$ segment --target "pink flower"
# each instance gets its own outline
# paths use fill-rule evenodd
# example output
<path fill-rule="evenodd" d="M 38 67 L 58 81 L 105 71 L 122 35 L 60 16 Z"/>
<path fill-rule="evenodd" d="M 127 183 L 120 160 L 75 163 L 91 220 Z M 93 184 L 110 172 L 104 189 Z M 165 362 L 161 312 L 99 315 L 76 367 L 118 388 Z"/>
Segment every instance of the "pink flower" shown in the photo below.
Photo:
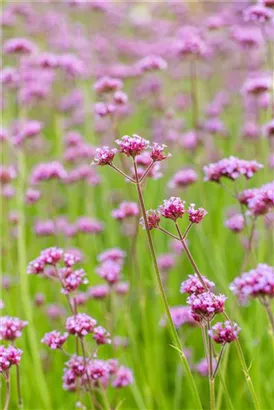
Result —
<path fill-rule="evenodd" d="M 72 292 L 78 289 L 78 287 L 82 284 L 87 284 L 88 282 L 86 278 L 86 274 L 84 270 L 82 269 L 77 270 L 73 271 L 71 267 L 61 268 L 60 272 L 62 279 L 62 293 L 67 294 Z"/>
<path fill-rule="evenodd" d="M 44 261 L 44 264 L 55 265 L 62 260 L 63 256 L 63 250 L 60 248 L 55 247 L 51 247 L 46 249 L 41 252 L 39 258 L 41 258 L 42 261 Z"/>
<path fill-rule="evenodd" d="M 90 333 L 93 333 L 94 329 L 96 325 L 97 321 L 84 313 L 78 313 L 77 315 L 73 316 L 67 318 L 66 323 L 66 330 L 71 334 L 75 335 L 79 337 L 83 337 Z"/>
<path fill-rule="evenodd" d="M 200 375 L 204 377 L 208 376 L 209 372 L 209 368 L 208 361 L 206 358 L 203 358 L 196 366 L 196 370 Z M 216 368 L 216 362 L 214 359 L 213 364 L 213 372 Z"/>
<path fill-rule="evenodd" d="M 31 54 L 34 50 L 35 52 L 36 47 L 30 40 L 23 38 L 14 38 L 7 40 L 4 44 L 3 48 L 5 54 L 15 54 L 13 53 L 20 54 L 26 54 L 24 55 Z"/>
<path fill-rule="evenodd" d="M 98 345 L 109 344 L 111 343 L 110 334 L 106 329 L 101 326 L 99 326 L 94 328 L 94 332 L 93 339 L 95 339 Z"/>
<path fill-rule="evenodd" d="M 240 328 L 237 324 L 229 321 L 225 321 L 224 323 L 220 322 L 216 323 L 208 332 L 209 335 L 216 343 L 221 344 L 230 343 L 236 340 L 241 329 Z"/>
<path fill-rule="evenodd" d="M 115 104 L 121 106 L 119 105 L 124 105 L 128 102 L 128 98 L 127 94 L 121 91 L 116 91 L 113 96 L 113 99 Z"/>
<path fill-rule="evenodd" d="M 29 188 L 26 192 L 25 197 L 26 203 L 29 204 L 33 204 L 37 202 L 40 198 L 41 196 L 41 192 L 39 190 L 31 188 Z"/>
<path fill-rule="evenodd" d="M 13 166 L 9 166 L 1 165 L 0 168 L 0 181 L 2 185 L 7 184 L 17 177 L 17 172 Z"/>
<path fill-rule="evenodd" d="M 264 166 L 253 160 L 253 161 L 242 160 L 238 158 L 231 156 L 231 157 L 223 159 L 215 163 L 212 163 L 204 167 L 205 179 L 207 181 L 212 181 L 219 182 L 221 178 L 225 177 L 232 180 L 236 180 L 238 178 L 243 175 L 247 178 L 245 179 L 249 179 L 260 169 Z"/>
<path fill-rule="evenodd" d="M 129 283 L 127 282 L 118 282 L 117 284 L 116 282 L 114 289 L 116 294 L 120 296 L 123 296 L 127 294 L 129 290 Z"/>
<path fill-rule="evenodd" d="M 159 207 L 159 211 L 161 215 L 165 218 L 175 221 L 179 218 L 181 218 L 185 212 L 185 201 L 183 201 L 178 197 L 171 197 L 170 199 L 166 200 L 163 201 L 163 205 Z"/>
<path fill-rule="evenodd" d="M 259 264 L 256 268 L 244 273 L 240 276 L 235 278 L 233 282 L 230 285 L 230 290 L 238 297 L 240 302 L 244 303 L 250 298 L 256 298 L 265 297 L 274 298 L 274 268 L 266 264 Z"/>
<path fill-rule="evenodd" d="M 207 287 L 207 290 L 201 282 L 197 274 L 192 275 L 188 275 L 188 279 L 185 281 L 181 283 L 180 293 L 196 294 L 200 294 L 205 292 L 208 290 L 212 290 L 215 286 L 214 282 L 213 282 L 209 280 L 204 276 L 202 276 L 204 282 Z"/>
<path fill-rule="evenodd" d="M 107 296 L 108 296 L 110 290 L 108 285 L 95 285 L 97 286 L 89 287 L 88 290 L 88 295 L 93 299 L 103 299 Z"/>
<path fill-rule="evenodd" d="M 2 345 L 0 347 L 0 373 L 2 373 L 7 370 L 13 365 L 19 365 L 23 351 L 13 346 L 10 346 L 6 347 Z"/>
<path fill-rule="evenodd" d="M 121 266 L 119 263 L 110 261 L 106 261 L 100 266 L 96 269 L 97 274 L 104 279 L 111 285 L 119 281 L 120 277 L 121 270 Z"/>
<path fill-rule="evenodd" d="M 157 260 L 160 271 L 165 272 L 167 272 L 172 269 L 175 265 L 176 261 L 174 256 L 175 255 L 166 253 L 167 254 L 163 254 L 158 257 L 157 256 Z"/>
<path fill-rule="evenodd" d="M 189 208 L 188 208 L 187 212 L 189 215 L 189 221 L 192 223 L 198 224 L 199 223 L 203 220 L 204 216 L 207 215 L 207 211 L 203 208 L 201 208 L 195 209 L 195 204 L 190 204 Z"/>
<path fill-rule="evenodd" d="M 112 211 L 112 215 L 115 219 L 120 220 L 122 220 L 131 217 L 137 216 L 139 215 L 139 211 L 138 204 L 134 202 L 130 202 L 124 201 L 119 205 L 119 208 Z"/>
<path fill-rule="evenodd" d="M 88 364 L 87 371 L 88 374 L 91 380 L 96 381 L 97 381 L 100 379 L 102 379 L 108 375 L 109 371 L 108 365 L 106 361 L 96 359 L 94 360 L 90 360 Z"/>
<path fill-rule="evenodd" d="M 155 162 L 165 160 L 166 158 L 171 157 L 171 154 L 169 153 L 165 154 L 164 151 L 164 150 L 166 147 L 167 146 L 163 144 L 153 143 L 152 150 L 150 154 L 151 159 Z"/>
<path fill-rule="evenodd" d="M 139 61 L 137 64 L 139 68 L 142 72 L 152 71 L 159 70 L 165 70 L 167 67 L 167 63 L 162 57 L 153 55 L 149 55 L 151 56 L 148 56 Z"/>
<path fill-rule="evenodd" d="M 268 138 L 274 138 L 274 120 L 273 118 L 270 122 L 264 125 L 262 131 L 263 131 L 263 135 Z"/>
<path fill-rule="evenodd" d="M 28 323 L 27 321 L 23 321 L 16 317 L 6 316 L 2 316 L 0 319 L 0 340 L 4 340 L 13 341 L 20 337 L 22 334 L 22 330 Z"/>
<path fill-rule="evenodd" d="M 120 153 L 124 153 L 128 156 L 130 156 L 134 157 L 137 155 L 139 155 L 146 150 L 149 146 L 149 141 L 143 138 L 136 134 L 132 134 L 134 135 L 131 137 L 127 135 L 124 136 L 120 139 L 115 141 L 120 147 Z"/>
<path fill-rule="evenodd" d="M 191 314 L 196 321 L 201 322 L 205 321 L 207 322 L 212 320 L 217 313 L 222 313 L 224 310 L 224 303 L 227 298 L 223 295 L 216 295 L 210 291 L 198 294 L 193 293 L 187 298 L 187 302 L 190 306 L 191 310 Z"/>
<path fill-rule="evenodd" d="M 107 249 L 107 250 L 99 254 L 97 258 L 99 262 L 103 263 L 104 262 L 109 261 L 109 260 L 114 262 L 123 263 L 124 259 L 126 256 L 126 255 L 125 251 L 124 251 L 119 248 L 110 248 L 112 249 Z"/>
<path fill-rule="evenodd" d="M 169 187 L 173 189 L 174 188 L 186 187 L 194 183 L 198 180 L 198 176 L 196 171 L 190 168 L 185 168 L 187 169 L 178 170 L 180 171 L 176 172 L 172 178 L 169 183 Z"/>
<path fill-rule="evenodd" d="M 148 228 L 149 230 L 156 229 L 159 227 L 160 219 L 160 213 L 156 210 L 149 210 L 147 211 L 146 212 L 147 220 L 148 224 Z M 143 227 L 143 229 L 146 229 L 145 224 L 143 216 L 140 220 L 140 223 Z"/>
<path fill-rule="evenodd" d="M 111 165 L 113 161 L 114 157 L 117 152 L 117 149 L 112 149 L 107 146 L 102 146 L 104 147 L 98 148 L 96 150 L 96 154 L 94 158 L 94 164 L 103 166 L 104 165 Z"/>
<path fill-rule="evenodd" d="M 115 378 L 112 384 L 113 387 L 120 388 L 125 387 L 133 383 L 133 381 L 134 381 L 132 372 L 130 369 L 123 366 L 120 366 L 115 376 Z"/>
<path fill-rule="evenodd" d="M 197 323 L 191 315 L 189 307 L 185 306 L 174 306 L 170 308 L 171 317 L 175 327 L 178 328 L 186 324 L 193 326 L 197 325 Z M 160 324 L 165 327 L 167 323 L 166 317 L 165 317 L 161 320 Z"/>
<path fill-rule="evenodd" d="M 65 363 L 68 368 L 72 371 L 75 377 L 83 376 L 85 372 L 85 365 L 84 358 L 80 356 L 74 355 L 70 358 L 70 360 Z"/>
<path fill-rule="evenodd" d="M 115 78 L 105 77 L 101 77 L 94 85 L 94 90 L 99 94 L 107 93 L 109 92 L 113 92 L 119 90 L 123 87 L 123 82 L 120 80 Z"/>
<path fill-rule="evenodd" d="M 55 179 L 64 180 L 66 177 L 66 172 L 63 166 L 57 161 L 52 161 L 54 162 L 44 163 L 39 164 L 33 168 L 31 175 L 31 183 L 35 185 L 36 184 L 43 181 L 47 181 L 51 179 Z"/>
<path fill-rule="evenodd" d="M 103 231 L 103 224 L 99 221 L 92 218 L 86 217 L 85 216 L 78 218 L 78 220 L 76 222 L 77 231 L 81 233 L 92 234 L 97 234 Z"/>
<path fill-rule="evenodd" d="M 115 111 L 115 107 L 113 104 L 109 103 L 108 103 L 99 102 L 95 104 L 94 110 L 97 115 L 101 117 L 105 117 L 114 113 Z"/>
<path fill-rule="evenodd" d="M 262 4 L 256 4 L 249 7 L 243 11 L 243 17 L 246 22 L 254 22 L 259 23 L 261 24 L 266 23 L 272 20 L 273 22 L 274 14 L 270 9 L 266 7 Z"/>
<path fill-rule="evenodd" d="M 242 231 L 244 229 L 245 221 L 244 223 L 244 218 L 242 214 L 234 214 L 225 221 L 225 226 L 231 230 L 232 231 L 237 233 Z"/>
<path fill-rule="evenodd" d="M 64 252 L 64 257 L 63 257 L 66 267 L 70 267 L 78 263 L 80 260 L 81 259 L 80 256 L 67 252 L 65 254 Z"/>
<path fill-rule="evenodd" d="M 65 342 L 68 337 L 68 333 L 64 333 L 63 335 L 59 332 L 55 330 L 45 334 L 41 341 L 43 343 L 47 345 L 52 349 L 54 350 L 56 349 L 60 349 Z"/>

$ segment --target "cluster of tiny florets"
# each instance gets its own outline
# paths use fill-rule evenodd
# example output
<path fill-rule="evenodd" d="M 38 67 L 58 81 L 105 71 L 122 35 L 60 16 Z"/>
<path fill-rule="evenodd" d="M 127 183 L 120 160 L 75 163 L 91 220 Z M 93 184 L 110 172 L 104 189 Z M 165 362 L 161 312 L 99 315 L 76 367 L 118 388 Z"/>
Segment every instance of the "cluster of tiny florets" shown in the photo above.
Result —
<path fill-rule="evenodd" d="M 223 322 L 219 322 L 214 325 L 208 332 L 209 336 L 218 344 L 221 344 L 230 343 L 236 340 L 241 329 L 240 328 L 236 323 L 233 323 L 229 321 L 225 321 L 223 324 Z"/>
<path fill-rule="evenodd" d="M 244 160 L 231 156 L 231 157 L 223 159 L 215 163 L 212 163 L 204 167 L 205 179 L 207 181 L 211 181 L 220 182 L 221 178 L 227 178 L 233 180 L 233 181 L 243 175 L 245 178 L 250 179 L 257 171 L 264 166 L 256 161 L 250 161 Z"/>
<path fill-rule="evenodd" d="M 183 281 L 180 289 L 181 293 L 196 294 L 200 294 L 212 289 L 215 287 L 215 284 L 204 276 L 202 276 L 203 282 L 203 284 L 196 273 L 193 275 L 189 275 L 187 280 Z"/>

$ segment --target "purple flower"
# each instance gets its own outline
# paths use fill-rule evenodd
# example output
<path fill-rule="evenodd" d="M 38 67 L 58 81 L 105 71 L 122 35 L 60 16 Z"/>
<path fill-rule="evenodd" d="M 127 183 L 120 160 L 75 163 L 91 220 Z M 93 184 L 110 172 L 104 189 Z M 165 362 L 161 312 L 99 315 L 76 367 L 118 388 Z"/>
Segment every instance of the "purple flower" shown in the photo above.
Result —
<path fill-rule="evenodd" d="M 121 263 L 123 263 L 124 259 L 126 256 L 126 255 L 125 251 L 124 251 L 119 248 L 110 248 L 112 249 L 107 249 L 107 250 L 99 254 L 97 258 L 100 263 L 106 262 L 107 261 L 111 261 Z"/>
<path fill-rule="evenodd" d="M 109 295 L 109 292 L 110 290 L 108 285 L 95 285 L 97 286 L 89 287 L 88 290 L 88 294 L 90 298 L 95 299 L 103 299 Z"/>
<path fill-rule="evenodd" d="M 241 214 L 234 214 L 225 221 L 225 226 L 235 233 L 241 232 L 244 228 L 244 224 L 245 224 L 243 215 Z"/>
<path fill-rule="evenodd" d="M 104 165 L 111 165 L 115 156 L 116 152 L 117 154 L 117 149 L 112 149 L 107 146 L 102 146 L 104 147 L 98 148 L 96 150 L 96 154 L 94 158 L 94 164 L 103 166 Z"/>
<path fill-rule="evenodd" d="M 159 70 L 165 70 L 167 67 L 167 63 L 162 57 L 153 55 L 149 55 L 141 60 L 137 63 L 138 68 L 143 72 Z"/>
<path fill-rule="evenodd" d="M 79 337 L 83 337 L 90 333 L 93 333 L 94 329 L 96 325 L 97 321 L 84 313 L 78 313 L 77 315 L 73 316 L 67 318 L 66 323 L 66 330 L 71 334 L 75 335 Z"/>
<path fill-rule="evenodd" d="M 205 292 L 208 290 L 212 290 L 215 286 L 214 282 L 211 281 L 204 276 L 202 276 L 202 278 L 204 282 L 207 287 L 207 290 L 201 282 L 197 274 L 192 275 L 188 275 L 188 279 L 185 281 L 181 283 L 180 293 L 196 294 L 200 294 Z"/>
<path fill-rule="evenodd" d="M 14 341 L 15 340 L 21 336 L 22 332 L 22 330 L 28 323 L 27 321 L 23 321 L 16 317 L 6 316 L 2 316 L 0 319 L 0 340 Z"/>
<path fill-rule="evenodd" d="M 101 326 L 99 326 L 94 328 L 94 333 L 93 338 L 96 342 L 98 345 L 109 344 L 111 343 L 110 334 L 106 329 Z"/>
<path fill-rule="evenodd" d="M 172 178 L 169 183 L 169 187 L 173 189 L 174 188 L 186 187 L 194 183 L 198 180 L 198 176 L 196 171 L 190 168 L 185 168 L 187 169 L 178 170 L 180 171 L 176 172 Z"/>
<path fill-rule="evenodd" d="M 120 263 L 115 262 L 111 261 L 107 261 L 103 263 L 96 269 L 97 274 L 104 279 L 111 285 L 119 281 L 120 279 L 121 267 Z"/>
<path fill-rule="evenodd" d="M 116 388 L 120 388 L 125 387 L 133 383 L 133 381 L 134 381 L 132 372 L 130 369 L 123 366 L 120 366 L 115 376 L 115 378 L 112 384 L 112 386 Z"/>
<path fill-rule="evenodd" d="M 186 211 L 189 215 L 189 221 L 192 223 L 199 224 L 207 214 L 207 211 L 203 208 L 201 208 L 195 209 L 195 204 L 191 203 L 189 207 L 187 211 Z"/>
<path fill-rule="evenodd" d="M 241 329 L 240 328 L 236 323 L 233 323 L 229 321 L 225 321 L 224 323 L 220 322 L 216 323 L 208 332 L 209 336 L 217 343 L 219 344 L 230 343 L 236 340 Z"/>
<path fill-rule="evenodd" d="M 123 201 L 119 206 L 120 207 L 112 211 L 112 216 L 119 221 L 127 218 L 137 216 L 139 215 L 139 211 L 138 204 L 134 202 Z"/>
<path fill-rule="evenodd" d="M 197 323 L 191 315 L 189 307 L 185 306 L 174 306 L 170 308 L 171 317 L 175 327 L 178 328 L 186 324 L 193 326 L 197 325 Z M 166 317 L 165 317 L 161 320 L 160 324 L 165 327 L 167 323 Z"/>
<path fill-rule="evenodd" d="M 107 93 L 112 92 L 119 90 L 123 87 L 123 83 L 121 80 L 114 78 L 107 77 L 103 77 L 97 81 L 94 85 L 94 90 L 99 94 Z"/>
<path fill-rule="evenodd" d="M 253 22 L 263 24 L 273 20 L 274 19 L 274 15 L 273 11 L 266 7 L 262 4 L 256 4 L 249 7 L 243 11 L 243 15 L 244 21 L 249 22 Z"/>
<path fill-rule="evenodd" d="M 148 228 L 149 230 L 156 229 L 159 227 L 160 220 L 160 218 L 161 220 L 159 211 L 155 210 L 148 210 L 147 212 L 146 210 L 146 215 L 148 224 Z M 143 227 L 143 229 L 146 229 L 145 224 L 143 216 L 140 220 L 140 223 Z"/>
<path fill-rule="evenodd" d="M 224 303 L 227 298 L 223 295 L 216 295 L 210 291 L 198 294 L 193 293 L 187 298 L 187 302 L 190 306 L 192 315 L 195 320 L 199 322 L 207 322 L 212 320 L 216 314 L 224 312 Z"/>
<path fill-rule="evenodd" d="M 171 197 L 170 199 L 166 200 L 163 201 L 163 205 L 159 206 L 159 211 L 161 215 L 165 218 L 175 221 L 179 218 L 181 218 L 186 211 L 185 210 L 185 201 L 183 201 L 178 197 Z"/>
<path fill-rule="evenodd" d="M 155 162 L 160 161 L 162 161 L 169 157 L 171 157 L 171 154 L 169 153 L 164 153 L 164 149 L 166 148 L 166 145 L 163 144 L 153 143 L 152 150 L 150 154 L 151 159 Z"/>
<path fill-rule="evenodd" d="M 2 345 L 0 347 L 0 373 L 2 373 L 9 369 L 12 365 L 19 365 L 23 351 L 13 346 L 10 346 L 6 347 Z"/>
<path fill-rule="evenodd" d="M 145 151 L 149 146 L 149 141 L 143 138 L 136 134 L 133 134 L 133 137 L 126 135 L 121 138 L 122 139 L 116 140 L 116 142 L 120 147 L 120 153 L 124 153 L 128 156 L 136 157 L 136 155 L 139 155 Z"/>
<path fill-rule="evenodd" d="M 33 53 L 36 49 L 36 47 L 30 40 L 23 38 L 14 38 L 7 40 L 4 44 L 3 49 L 5 54 L 15 54 L 13 53 L 20 54 L 25 54 L 25 55 Z"/>
<path fill-rule="evenodd" d="M 223 159 L 215 163 L 212 163 L 204 167 L 205 181 L 212 181 L 219 182 L 221 178 L 225 177 L 234 181 L 242 175 L 244 175 L 246 179 L 250 179 L 259 169 L 263 168 L 263 165 L 254 160 L 250 161 L 244 160 L 231 156 L 231 157 Z"/>
<path fill-rule="evenodd" d="M 64 333 L 63 335 L 59 332 L 55 330 L 45 334 L 41 341 L 43 343 L 47 345 L 52 349 L 54 350 L 56 349 L 60 349 L 65 342 L 68 337 L 68 333 Z"/>

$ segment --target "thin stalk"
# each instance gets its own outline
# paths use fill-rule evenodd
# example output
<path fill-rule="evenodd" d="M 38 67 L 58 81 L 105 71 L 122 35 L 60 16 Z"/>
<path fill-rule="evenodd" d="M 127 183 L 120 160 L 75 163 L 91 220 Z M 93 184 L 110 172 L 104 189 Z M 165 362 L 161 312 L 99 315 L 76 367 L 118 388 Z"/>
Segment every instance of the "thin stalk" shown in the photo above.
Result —
<path fill-rule="evenodd" d="M 20 379 L 20 370 L 18 364 L 16 367 L 16 379 L 17 391 L 18 403 L 18 407 L 21 408 L 22 408 L 22 403 L 23 405 L 22 400 L 21 392 Z"/>
<path fill-rule="evenodd" d="M 157 229 L 161 231 L 174 239 L 179 240 L 181 239 L 175 235 L 174 235 L 168 231 L 163 228 L 159 226 Z"/>
<path fill-rule="evenodd" d="M 133 183 L 135 184 L 137 182 L 129 176 L 113 164 L 110 164 L 111 167 L 126 178 L 127 179 Z"/>
<path fill-rule="evenodd" d="M 17 246 L 18 269 L 20 278 L 20 297 L 21 295 L 22 308 L 29 323 L 27 329 L 30 346 L 30 350 L 32 355 L 36 376 L 39 381 L 38 386 L 39 392 L 45 408 L 51 408 L 50 400 L 44 375 L 42 368 L 36 334 L 34 330 L 33 319 L 33 309 L 30 301 L 31 301 L 27 272 L 27 259 L 26 236 L 25 206 L 24 202 L 25 192 L 26 168 L 24 152 L 22 150 L 18 150 L 17 154 L 18 164 L 18 168 L 17 201 L 17 209 L 19 217 L 18 225 Z"/>
<path fill-rule="evenodd" d="M 204 346 L 205 354 L 207 361 L 208 367 L 209 369 L 209 361 L 208 344 L 205 330 L 205 326 L 203 325 L 201 325 L 202 335 L 203 342 Z"/>
<path fill-rule="evenodd" d="M 192 115 L 193 129 L 197 131 L 198 125 L 198 119 L 199 111 L 197 93 L 197 78 L 196 65 L 196 61 L 195 59 L 191 59 L 190 64 L 190 77 L 191 89 L 192 109 Z"/>
<path fill-rule="evenodd" d="M 222 346 L 220 353 L 218 357 L 218 358 L 217 362 L 216 367 L 213 374 L 213 378 L 215 378 L 217 374 L 218 370 L 220 366 L 221 361 L 224 353 L 224 350 L 226 345 L 225 342 Z"/>
<path fill-rule="evenodd" d="M 110 404 L 105 390 L 102 384 L 100 382 L 100 390 L 101 396 L 103 400 L 104 410 L 110 410 L 112 409 Z"/>
<path fill-rule="evenodd" d="M 9 370 L 7 371 L 6 384 L 6 393 L 5 402 L 3 410 L 8 410 L 10 399 L 11 392 L 10 375 Z"/>
<path fill-rule="evenodd" d="M 210 410 L 215 410 L 215 380 L 211 378 L 212 379 L 209 379 L 210 396 Z"/>
<path fill-rule="evenodd" d="M 269 319 L 273 334 L 274 336 L 274 320 L 273 311 L 272 313 L 270 305 L 268 301 L 261 301 L 261 303 L 264 307 L 266 311 L 267 315 Z"/>
<path fill-rule="evenodd" d="M 208 288 L 204 281 L 200 272 L 193 258 L 185 241 L 185 240 L 182 235 L 179 227 L 176 221 L 175 224 L 175 225 L 181 242 L 189 260 L 195 272 L 199 278 L 200 281 L 205 289 L 208 290 Z"/>
<path fill-rule="evenodd" d="M 235 340 L 235 344 L 238 356 L 243 372 L 245 376 L 246 382 L 248 386 L 249 391 L 251 395 L 254 407 L 256 410 L 260 410 L 261 409 L 255 390 L 252 380 L 249 374 L 249 370 L 247 367 L 241 345 L 238 338 Z M 231 322 L 230 318 L 229 317 L 226 312 L 223 312 L 223 313 L 227 320 Z"/>
<path fill-rule="evenodd" d="M 148 167 L 139 180 L 139 183 L 143 183 L 142 182 L 146 177 L 149 172 L 155 163 L 155 161 L 152 161 Z"/>
<path fill-rule="evenodd" d="M 79 337 L 82 350 L 83 357 L 84 361 L 85 371 L 87 377 L 88 385 L 88 390 L 90 394 L 91 401 L 93 404 L 93 397 L 91 383 L 90 378 L 88 374 L 87 368 L 87 364 L 85 348 L 83 338 L 81 337 Z"/>
<path fill-rule="evenodd" d="M 196 384 L 190 369 L 186 358 L 182 348 L 180 339 L 173 322 L 170 311 L 167 299 L 161 278 L 160 272 L 158 267 L 157 260 L 152 240 L 151 234 L 149 229 L 145 206 L 142 192 L 141 187 L 139 182 L 137 166 L 134 158 L 134 169 L 136 181 L 136 186 L 138 197 L 139 203 L 144 221 L 146 230 L 147 238 L 151 254 L 156 275 L 157 282 L 160 292 L 161 298 L 163 302 L 167 318 L 174 341 L 176 349 L 180 351 L 180 356 L 184 365 L 188 380 L 192 391 L 193 397 L 195 401 L 195 405 L 197 409 L 202 409 L 202 407 L 199 395 Z"/>

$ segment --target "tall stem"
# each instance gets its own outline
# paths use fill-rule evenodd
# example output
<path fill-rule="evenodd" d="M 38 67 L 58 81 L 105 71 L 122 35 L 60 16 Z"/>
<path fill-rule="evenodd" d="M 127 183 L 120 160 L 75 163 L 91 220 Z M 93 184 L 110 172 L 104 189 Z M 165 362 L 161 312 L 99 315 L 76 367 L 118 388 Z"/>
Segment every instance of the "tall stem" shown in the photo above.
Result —
<path fill-rule="evenodd" d="M 191 254 L 185 241 L 185 240 L 182 235 L 179 227 L 176 221 L 175 224 L 175 225 L 181 242 L 186 253 L 191 264 L 194 269 L 195 272 L 199 278 L 200 281 L 205 289 L 208 290 L 208 288 L 204 281 L 202 277 L 202 275 L 199 270 Z"/>
<path fill-rule="evenodd" d="M 31 301 L 27 272 L 27 260 L 26 237 L 25 206 L 24 201 L 25 191 L 26 171 L 24 151 L 18 150 L 17 154 L 18 164 L 17 204 L 17 209 L 19 217 L 18 225 L 17 246 L 18 270 L 20 278 L 20 293 L 23 311 L 29 323 L 27 329 L 30 346 L 30 350 L 32 354 L 33 362 L 37 379 L 39 379 L 38 388 L 40 392 L 41 398 L 46 408 L 51 408 L 50 400 L 45 379 L 43 370 L 42 369 L 37 339 L 33 322 L 33 309 L 30 301 Z"/>
<path fill-rule="evenodd" d="M 16 379 L 17 389 L 18 403 L 18 407 L 21 408 L 22 406 L 22 398 L 21 394 L 20 377 L 20 370 L 18 364 L 16 367 Z"/>
<path fill-rule="evenodd" d="M 134 157 L 134 169 L 136 181 L 136 185 L 139 203 L 144 221 L 146 230 L 147 238 L 151 254 L 156 275 L 157 282 L 160 292 L 160 293 L 164 306 L 170 328 L 174 341 L 176 347 L 180 353 L 180 356 L 184 365 L 188 380 L 191 387 L 193 396 L 195 401 L 195 405 L 197 409 L 202 409 L 202 407 L 198 392 L 197 387 L 190 369 L 186 358 L 182 348 L 180 339 L 173 322 L 170 311 L 167 299 L 161 278 L 160 273 L 158 266 L 151 235 L 149 228 L 143 196 L 139 181 L 137 167 L 136 162 Z"/>
<path fill-rule="evenodd" d="M 193 129 L 197 131 L 198 125 L 198 115 L 199 110 L 198 106 L 197 89 L 197 80 L 196 65 L 196 61 L 195 59 L 191 59 L 190 64 L 190 75 L 191 89 L 192 109 L 192 115 Z"/>
<path fill-rule="evenodd" d="M 215 380 L 212 378 L 210 378 L 209 381 L 210 397 L 210 410 L 215 410 Z"/>
<path fill-rule="evenodd" d="M 11 390 L 10 379 L 10 375 L 9 370 L 7 370 L 6 385 L 6 394 L 4 408 L 3 410 L 8 410 L 10 399 Z"/>

